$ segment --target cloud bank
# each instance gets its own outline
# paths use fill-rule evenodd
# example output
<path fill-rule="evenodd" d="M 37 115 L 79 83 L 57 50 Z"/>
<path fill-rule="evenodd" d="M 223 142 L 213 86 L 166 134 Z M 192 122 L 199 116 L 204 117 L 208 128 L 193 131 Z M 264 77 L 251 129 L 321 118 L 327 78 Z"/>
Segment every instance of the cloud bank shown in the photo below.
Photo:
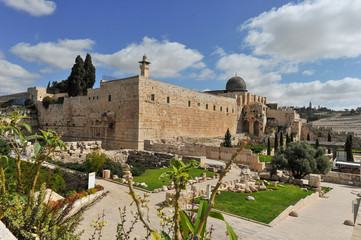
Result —
<path fill-rule="evenodd" d="M 7 6 L 19 11 L 24 11 L 28 13 L 33 16 L 39 17 L 40 16 L 48 15 L 52 14 L 55 10 L 56 8 L 56 4 L 54 1 L 42 0 L 0 0 L 1 1 Z"/>

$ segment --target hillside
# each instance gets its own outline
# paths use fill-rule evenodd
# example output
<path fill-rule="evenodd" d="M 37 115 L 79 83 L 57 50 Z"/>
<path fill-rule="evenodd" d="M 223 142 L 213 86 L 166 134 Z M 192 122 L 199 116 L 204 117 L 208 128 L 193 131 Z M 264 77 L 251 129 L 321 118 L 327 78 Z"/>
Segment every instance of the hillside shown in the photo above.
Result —
<path fill-rule="evenodd" d="M 339 132 L 354 132 L 356 137 L 357 136 L 361 136 L 361 113 L 353 114 L 337 113 L 336 115 L 318 120 L 312 122 L 315 127 L 332 127 L 334 131 Z"/>

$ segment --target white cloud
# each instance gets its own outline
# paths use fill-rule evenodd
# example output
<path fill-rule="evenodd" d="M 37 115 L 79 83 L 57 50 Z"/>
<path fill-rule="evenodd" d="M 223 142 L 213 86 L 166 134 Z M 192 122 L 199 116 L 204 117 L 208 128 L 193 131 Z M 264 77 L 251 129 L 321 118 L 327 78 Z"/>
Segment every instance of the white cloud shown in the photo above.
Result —
<path fill-rule="evenodd" d="M 312 61 L 318 59 L 334 59 L 342 57 L 356 57 L 361 55 L 361 28 L 358 26 L 361 21 L 361 1 L 357 0 L 306 0 L 299 4 L 287 4 L 277 9 L 275 8 L 256 17 L 249 20 L 241 26 L 241 30 L 247 30 L 248 32 L 245 42 L 254 49 L 254 54 L 259 55 L 270 55 L 276 58 L 297 61 Z"/>
<path fill-rule="evenodd" d="M 0 88 L 3 94 L 4 93 L 13 93 L 23 91 L 25 91 L 28 86 L 34 82 L 32 79 L 40 77 L 40 75 L 32 73 L 29 72 L 22 67 L 16 64 L 11 63 L 3 59 L 0 59 Z"/>
<path fill-rule="evenodd" d="M 59 40 L 56 42 L 42 42 L 35 45 L 31 45 L 28 43 L 19 43 L 14 46 L 10 49 L 11 52 L 19 56 L 23 59 L 30 62 L 35 62 L 39 64 L 46 64 L 51 66 L 52 68 L 65 70 L 66 69 L 70 69 L 74 63 L 75 57 L 79 55 L 85 56 L 87 50 L 91 50 L 95 42 L 89 39 L 79 39 L 75 40 L 69 39 L 65 39 L 63 40 Z M 47 67 L 45 72 L 50 72 L 53 70 Z"/>
<path fill-rule="evenodd" d="M 139 74 L 139 67 L 137 63 L 145 53 L 147 55 L 148 59 L 151 63 L 150 68 L 150 76 L 159 78 L 174 77 L 180 76 L 180 72 L 189 68 L 193 68 L 197 69 L 205 67 L 205 64 L 201 61 L 204 57 L 197 50 L 186 48 L 186 46 L 177 42 L 171 42 L 167 40 L 159 41 L 153 38 L 144 37 L 141 43 L 133 43 L 113 54 L 103 54 L 95 53 L 92 55 L 95 62 L 106 67 L 116 68 L 119 74 Z"/>
<path fill-rule="evenodd" d="M 55 10 L 56 8 L 56 4 L 54 1 L 40 0 L 0 0 L 1 1 L 6 5 L 17 10 L 26 12 L 33 16 L 39 16 L 48 15 L 52 14 Z"/>
<path fill-rule="evenodd" d="M 0 59 L 6 58 L 5 57 L 5 56 L 1 50 L 0 51 Z"/>
<path fill-rule="evenodd" d="M 253 92 L 261 96 L 267 96 L 267 102 L 277 102 L 281 105 L 290 106 L 306 106 L 311 101 L 315 104 L 323 106 L 337 106 L 335 105 L 352 106 L 361 102 L 361 79 L 355 78 L 346 78 L 339 80 L 331 80 L 324 82 L 316 81 L 301 83 L 300 82 L 285 84 L 279 84 L 275 83 L 256 88 Z"/>
<path fill-rule="evenodd" d="M 314 74 L 314 71 L 312 70 L 306 70 L 302 72 L 303 75 L 310 76 Z"/>
<path fill-rule="evenodd" d="M 218 46 L 217 45 L 216 50 L 210 55 L 220 55 L 218 56 L 222 57 L 226 56 L 226 53 L 223 48 L 222 48 Z"/>
<path fill-rule="evenodd" d="M 216 68 L 224 72 L 218 78 L 222 80 L 227 80 L 236 74 L 241 77 L 246 81 L 247 87 L 249 89 L 262 85 L 269 83 L 275 82 L 281 80 L 281 75 L 276 72 L 272 72 L 272 70 L 275 66 L 275 62 L 265 59 L 263 59 L 243 54 L 232 54 L 220 58 L 216 64 Z"/>

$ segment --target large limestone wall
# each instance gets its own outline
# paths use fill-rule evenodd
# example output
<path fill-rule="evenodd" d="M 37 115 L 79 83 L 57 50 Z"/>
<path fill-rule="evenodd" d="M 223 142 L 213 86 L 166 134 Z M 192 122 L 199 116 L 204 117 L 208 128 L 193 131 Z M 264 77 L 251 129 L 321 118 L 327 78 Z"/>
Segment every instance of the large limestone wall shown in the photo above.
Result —
<path fill-rule="evenodd" d="M 228 98 L 200 92 L 172 85 L 154 80 L 141 77 L 139 85 L 140 98 L 139 101 L 139 109 L 140 113 L 139 120 L 139 140 L 171 138 L 179 136 L 200 137 L 212 137 L 223 136 L 229 127 L 232 134 L 236 133 L 237 121 L 237 111 L 236 100 L 233 98 Z"/>
<path fill-rule="evenodd" d="M 60 133 L 64 133 L 63 139 L 72 141 L 81 140 L 101 140 L 103 143 L 103 147 L 110 149 L 127 148 L 138 148 L 138 114 L 139 108 L 138 99 L 138 76 L 134 77 L 105 82 L 101 82 L 101 87 L 97 89 L 89 89 L 87 95 L 75 97 L 65 98 L 63 104 L 52 104 L 46 110 L 39 101 L 37 105 L 39 113 L 38 116 L 40 127 L 44 129 L 54 129 Z"/>
<path fill-rule="evenodd" d="M 210 146 L 205 145 L 191 144 L 177 145 L 154 142 L 150 140 L 146 140 L 144 145 L 144 149 L 151 151 L 169 153 L 180 155 L 197 156 L 204 156 L 209 159 L 227 161 L 231 160 L 233 154 L 237 153 L 238 148 L 230 148 Z M 258 156 L 253 154 L 251 150 L 245 148 L 237 157 L 234 163 L 248 165 L 251 170 L 256 171 L 260 171 L 264 169 L 264 163 L 259 162 Z"/>
<path fill-rule="evenodd" d="M 274 109 L 267 108 L 267 118 L 273 118 L 277 120 L 278 124 L 278 126 L 288 127 L 296 120 L 300 119 L 298 114 L 293 110 Z"/>

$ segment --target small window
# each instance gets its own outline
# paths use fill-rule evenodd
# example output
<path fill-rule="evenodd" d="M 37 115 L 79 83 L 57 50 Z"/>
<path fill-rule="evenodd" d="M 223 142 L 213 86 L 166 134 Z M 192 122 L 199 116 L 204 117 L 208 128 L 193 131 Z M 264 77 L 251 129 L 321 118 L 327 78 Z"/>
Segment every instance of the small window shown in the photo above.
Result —
<path fill-rule="evenodd" d="M 89 97 L 89 100 L 91 100 L 91 97 Z"/>
<path fill-rule="evenodd" d="M 191 104 L 191 101 L 188 101 L 188 105 L 190 108 Z"/>
<path fill-rule="evenodd" d="M 226 112 L 228 113 L 228 108 L 226 108 Z"/>
<path fill-rule="evenodd" d="M 167 103 L 170 103 L 170 97 L 168 95 L 167 99 Z"/>
<path fill-rule="evenodd" d="M 199 106 L 200 106 L 200 103 L 196 104 Z"/>
<path fill-rule="evenodd" d="M 93 97 L 93 100 L 95 100 L 95 97 Z"/>
<path fill-rule="evenodd" d="M 206 109 L 208 109 L 208 104 L 206 104 Z"/>
<path fill-rule="evenodd" d="M 108 95 L 108 101 L 111 102 L 111 95 Z"/>
<path fill-rule="evenodd" d="M 153 94 L 151 94 L 151 100 L 154 101 L 155 99 L 155 95 Z"/>
<path fill-rule="evenodd" d="M 99 99 L 98 95 L 96 98 Z"/>
<path fill-rule="evenodd" d="M 222 107 L 220 107 L 220 111 L 222 111 Z"/>
<path fill-rule="evenodd" d="M 214 112 L 216 110 L 216 106 L 214 104 L 213 108 Z"/>
<path fill-rule="evenodd" d="M 234 113 L 234 109 L 232 109 L 232 113 Z"/>

